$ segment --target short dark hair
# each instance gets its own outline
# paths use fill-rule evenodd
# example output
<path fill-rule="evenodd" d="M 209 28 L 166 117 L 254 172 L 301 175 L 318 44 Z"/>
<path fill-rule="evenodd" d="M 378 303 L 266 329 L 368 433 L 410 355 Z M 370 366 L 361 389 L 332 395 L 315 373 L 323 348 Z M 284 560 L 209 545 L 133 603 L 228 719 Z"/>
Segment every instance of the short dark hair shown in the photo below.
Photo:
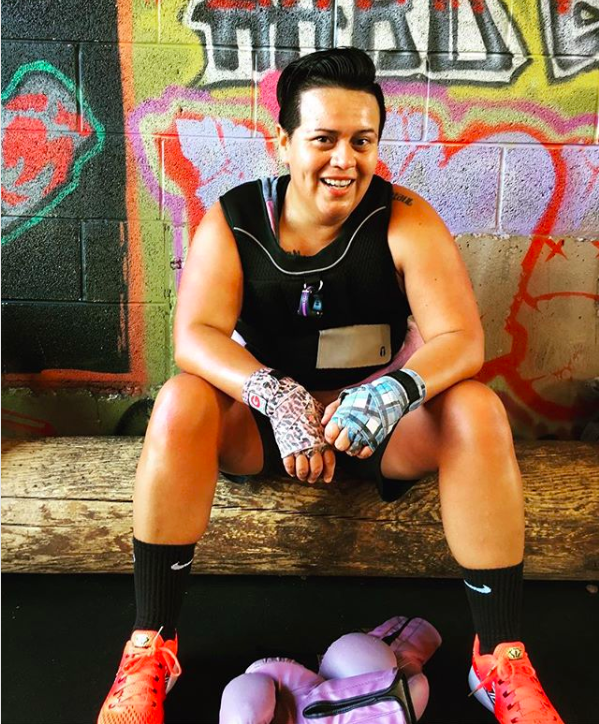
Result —
<path fill-rule="evenodd" d="M 376 71 L 374 63 L 367 53 L 360 49 L 352 47 L 343 47 L 314 52 L 293 61 L 285 67 L 277 83 L 277 99 L 280 107 L 279 124 L 291 136 L 301 122 L 300 111 L 301 94 L 306 90 L 323 87 L 341 88 L 369 93 L 376 98 L 380 112 L 379 133 L 380 140 L 385 123 L 386 113 L 384 97 L 380 85 L 375 82 Z"/>

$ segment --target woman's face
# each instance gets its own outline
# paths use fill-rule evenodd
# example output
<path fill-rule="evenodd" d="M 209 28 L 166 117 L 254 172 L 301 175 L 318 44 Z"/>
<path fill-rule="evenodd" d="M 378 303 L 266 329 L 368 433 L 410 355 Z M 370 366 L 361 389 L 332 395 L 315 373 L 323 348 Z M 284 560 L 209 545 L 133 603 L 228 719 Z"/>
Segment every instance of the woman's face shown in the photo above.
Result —
<path fill-rule="evenodd" d="M 301 212 L 317 223 L 328 225 L 343 222 L 359 204 L 369 186 L 378 161 L 378 148 L 379 108 L 375 97 L 369 93 L 339 88 L 317 88 L 302 92 L 300 103 L 300 124 L 291 136 L 278 126 L 278 136 L 282 161 L 288 165 L 291 178 L 289 201 L 302 204 Z"/>

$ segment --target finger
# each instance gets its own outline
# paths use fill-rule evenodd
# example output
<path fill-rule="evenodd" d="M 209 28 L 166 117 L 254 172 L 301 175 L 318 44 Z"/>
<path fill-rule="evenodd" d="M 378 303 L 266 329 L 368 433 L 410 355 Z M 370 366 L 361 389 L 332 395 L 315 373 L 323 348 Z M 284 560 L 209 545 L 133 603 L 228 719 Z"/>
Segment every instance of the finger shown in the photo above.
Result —
<path fill-rule="evenodd" d="M 356 457 L 360 459 L 366 459 L 372 456 L 373 452 L 374 452 L 370 447 L 366 446 L 361 449 L 361 450 Z"/>
<path fill-rule="evenodd" d="M 298 454 L 295 459 L 295 470 L 297 478 L 302 481 L 306 481 L 310 470 L 309 462 L 306 456 L 302 454 Z"/>
<path fill-rule="evenodd" d="M 349 432 L 348 428 L 344 428 L 340 433 L 336 439 L 334 443 L 334 447 L 338 450 L 344 452 L 348 451 L 352 443 L 350 440 Z"/>
<path fill-rule="evenodd" d="M 326 407 L 321 423 L 324 427 L 328 423 L 335 412 L 341 403 L 339 399 L 336 399 Z"/>
<path fill-rule="evenodd" d="M 325 483 L 329 483 L 332 481 L 335 468 L 336 460 L 335 454 L 332 448 L 327 448 L 323 453 L 323 478 Z"/>
<path fill-rule="evenodd" d="M 326 426 L 324 431 L 325 439 L 329 444 L 333 445 L 335 442 L 340 432 L 340 429 L 336 422 L 329 422 Z"/>
<path fill-rule="evenodd" d="M 354 434 L 349 436 L 351 441 L 350 447 L 346 452 L 351 455 L 357 457 L 364 449 L 366 441 L 363 434 L 361 430 L 357 430 L 359 431 L 354 431 Z"/>
<path fill-rule="evenodd" d="M 308 483 L 314 483 L 320 478 L 323 468 L 323 463 L 322 454 L 317 451 L 309 459 L 309 465 L 310 469 L 308 477 Z"/>
<path fill-rule="evenodd" d="M 295 477 L 295 459 L 293 455 L 290 455 L 282 459 L 285 470 L 290 477 Z"/>

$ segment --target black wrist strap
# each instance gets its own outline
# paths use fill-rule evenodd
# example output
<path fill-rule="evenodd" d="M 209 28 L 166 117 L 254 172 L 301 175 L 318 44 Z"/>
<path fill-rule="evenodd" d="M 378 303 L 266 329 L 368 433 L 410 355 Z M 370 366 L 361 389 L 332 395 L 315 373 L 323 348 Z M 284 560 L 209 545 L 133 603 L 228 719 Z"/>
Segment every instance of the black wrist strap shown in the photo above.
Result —
<path fill-rule="evenodd" d="M 409 409 L 413 409 L 414 405 L 418 406 L 424 399 L 425 390 L 421 389 L 415 379 L 411 375 L 400 369 L 392 372 L 386 373 L 384 376 L 391 377 L 401 384 L 405 390 L 409 401 Z"/>

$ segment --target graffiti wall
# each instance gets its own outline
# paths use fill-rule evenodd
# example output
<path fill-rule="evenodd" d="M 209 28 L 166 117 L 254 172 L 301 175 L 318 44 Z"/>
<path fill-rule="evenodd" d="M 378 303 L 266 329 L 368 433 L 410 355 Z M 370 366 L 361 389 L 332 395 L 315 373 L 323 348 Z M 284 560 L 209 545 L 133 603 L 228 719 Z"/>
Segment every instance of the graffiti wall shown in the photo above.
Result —
<path fill-rule="evenodd" d="M 473 280 L 487 337 L 486 364 L 480 377 L 502 395 L 516 434 L 525 437 L 579 437 L 589 433 L 599 408 L 599 0 L 176 0 L 99 0 L 81 12 L 75 0 L 40 0 L 36 4 L 5 2 L 2 32 L 3 430 L 5 435 L 124 434 L 142 432 L 155 392 L 174 371 L 170 334 L 177 287 L 194 228 L 217 197 L 238 183 L 280 171 L 273 139 L 277 115 L 274 89 L 281 67 L 300 54 L 328 46 L 357 45 L 372 54 L 388 103 L 388 120 L 380 151 L 379 174 L 420 193 L 435 206 L 455 235 Z"/>

